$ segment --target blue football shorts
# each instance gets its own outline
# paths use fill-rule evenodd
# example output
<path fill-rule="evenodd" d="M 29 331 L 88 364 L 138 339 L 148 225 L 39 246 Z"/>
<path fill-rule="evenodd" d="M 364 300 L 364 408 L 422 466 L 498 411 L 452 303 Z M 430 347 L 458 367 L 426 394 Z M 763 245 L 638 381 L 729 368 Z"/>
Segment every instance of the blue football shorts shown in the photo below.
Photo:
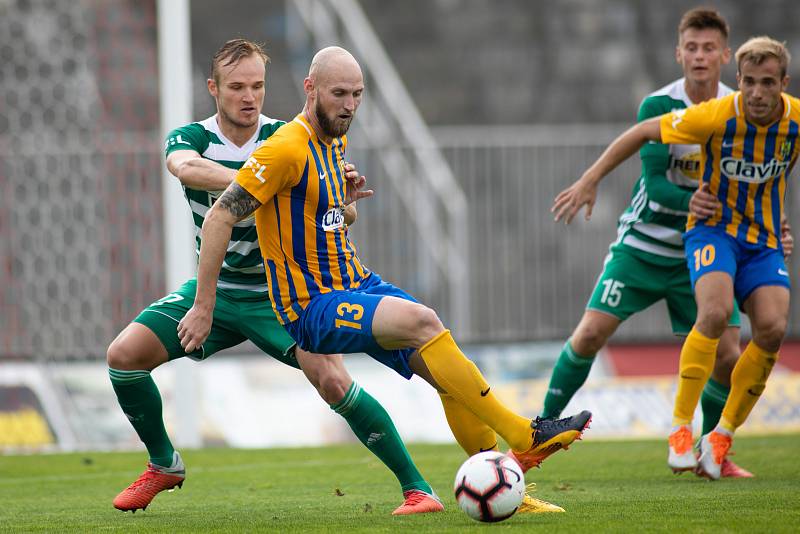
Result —
<path fill-rule="evenodd" d="M 417 302 L 410 294 L 384 281 L 373 271 L 356 290 L 337 290 L 314 296 L 300 315 L 298 319 L 284 326 L 291 337 L 306 351 L 322 354 L 353 353 L 364 352 L 409 380 L 414 375 L 407 362 L 415 350 L 411 348 L 395 350 L 388 350 L 378 345 L 372 333 L 372 324 L 376 308 L 381 300 L 387 296 L 398 297 L 408 301 Z"/>
<path fill-rule="evenodd" d="M 744 242 L 735 238 L 716 227 L 697 226 L 683 235 L 687 261 L 693 288 L 700 277 L 709 272 L 727 272 L 734 282 L 734 293 L 740 308 L 755 289 L 764 286 L 782 286 L 790 289 L 790 280 L 782 250 Z"/>

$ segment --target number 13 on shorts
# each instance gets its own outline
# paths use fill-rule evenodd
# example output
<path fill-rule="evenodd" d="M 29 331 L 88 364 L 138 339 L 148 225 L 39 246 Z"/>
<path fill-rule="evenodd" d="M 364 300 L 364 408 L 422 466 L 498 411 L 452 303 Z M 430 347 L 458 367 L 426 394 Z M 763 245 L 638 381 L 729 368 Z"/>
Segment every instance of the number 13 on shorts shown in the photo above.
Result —
<path fill-rule="evenodd" d="M 338 318 L 335 319 L 335 327 L 338 328 L 346 327 L 361 331 L 362 327 L 360 321 L 364 314 L 364 309 L 362 305 L 343 302 L 337 306 L 336 310 Z"/>

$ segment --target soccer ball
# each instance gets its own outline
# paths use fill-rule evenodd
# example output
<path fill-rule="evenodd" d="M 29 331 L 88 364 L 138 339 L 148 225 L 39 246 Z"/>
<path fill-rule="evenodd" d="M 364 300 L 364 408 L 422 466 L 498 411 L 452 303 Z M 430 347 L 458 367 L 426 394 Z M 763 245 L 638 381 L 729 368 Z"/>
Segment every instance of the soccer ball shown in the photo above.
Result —
<path fill-rule="evenodd" d="M 525 494 L 525 485 L 524 476 L 520 467 L 514 460 L 504 454 L 494 451 L 487 451 L 472 456 L 461 466 L 457 473 L 454 486 L 456 500 L 463 511 L 473 519 L 485 522 L 497 522 L 506 519 L 514 514 L 521 503 Z"/>

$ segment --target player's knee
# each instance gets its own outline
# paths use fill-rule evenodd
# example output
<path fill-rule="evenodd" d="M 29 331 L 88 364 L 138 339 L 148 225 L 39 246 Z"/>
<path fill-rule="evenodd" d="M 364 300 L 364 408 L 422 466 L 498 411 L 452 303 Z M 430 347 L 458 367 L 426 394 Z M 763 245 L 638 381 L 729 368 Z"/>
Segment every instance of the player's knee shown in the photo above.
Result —
<path fill-rule="evenodd" d="M 158 365 L 153 360 L 152 356 L 141 353 L 134 344 L 130 342 L 130 338 L 126 338 L 122 339 L 118 337 L 110 345 L 107 350 L 107 363 L 109 368 L 120 370 L 150 370 Z"/>
<path fill-rule="evenodd" d="M 134 352 L 123 342 L 116 338 L 109 346 L 107 350 L 107 363 L 109 368 L 123 370 L 130 370 L 132 365 L 136 359 Z"/>
<path fill-rule="evenodd" d="M 419 304 L 413 307 L 412 312 L 408 318 L 411 323 L 411 330 L 419 338 L 420 344 L 423 344 L 443 331 L 444 327 L 436 312 L 432 309 L 423 305 Z"/>
<path fill-rule="evenodd" d="M 345 371 L 344 373 L 334 372 L 325 373 L 318 377 L 317 383 L 315 385 L 322 399 L 329 404 L 334 404 L 338 403 L 343 399 L 352 383 L 352 378 Z"/>
<path fill-rule="evenodd" d="M 597 325 L 591 322 L 583 322 L 575 332 L 571 338 L 570 343 L 574 352 L 579 355 L 584 356 L 595 355 L 605 344 L 608 337 L 605 331 Z"/>
<path fill-rule="evenodd" d="M 698 316 L 697 323 L 700 327 L 701 333 L 707 336 L 715 338 L 721 337 L 730 320 L 732 309 L 722 305 L 712 305 L 698 311 Z"/>
<path fill-rule="evenodd" d="M 763 349 L 770 352 L 778 352 L 786 332 L 787 325 L 787 321 L 785 317 L 772 317 L 765 320 L 752 321 L 753 339 L 756 344 Z"/>
<path fill-rule="evenodd" d="M 342 355 L 313 355 L 301 354 L 298 358 L 305 376 L 318 392 L 322 399 L 329 404 L 335 404 L 341 401 L 344 397 L 352 383 L 352 379 L 344 366 Z"/>

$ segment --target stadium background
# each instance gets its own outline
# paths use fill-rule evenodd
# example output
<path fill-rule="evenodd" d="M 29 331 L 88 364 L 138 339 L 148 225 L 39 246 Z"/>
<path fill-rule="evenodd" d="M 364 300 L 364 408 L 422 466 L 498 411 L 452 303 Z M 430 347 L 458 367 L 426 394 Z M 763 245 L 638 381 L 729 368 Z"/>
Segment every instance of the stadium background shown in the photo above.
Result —
<path fill-rule="evenodd" d="M 650 3 L 629 1 L 409 0 L 404 2 L 313 0 L 216 2 L 193 0 L 190 5 L 192 118 L 201 119 L 214 112 L 205 88 L 211 55 L 228 37 L 241 36 L 265 42 L 270 56 L 264 113 L 286 119 L 301 109 L 300 79 L 314 49 L 335 42 L 351 49 L 364 65 L 368 93 L 351 137 L 351 156 L 375 187 L 377 197 L 361 204 L 353 236 L 367 265 L 436 308 L 513 405 L 534 412 L 558 349 L 579 318 L 639 169 L 635 158 L 606 180 L 591 222 L 565 227 L 551 223 L 550 202 L 633 119 L 641 97 L 681 75 L 673 54 L 678 18 L 693 2 Z M 165 269 L 165 240 L 173 230 L 164 215 L 162 136 L 159 113 L 158 7 L 155 0 L 1 0 L 0 9 L 0 439 L 3 450 L 137 446 L 136 439 L 115 402 L 104 371 L 105 347 L 139 310 L 171 289 Z M 348 440 L 349 434 L 296 373 L 266 362 L 249 343 L 198 366 L 181 360 L 155 372 L 178 444 L 291 445 Z M 661 304 L 625 324 L 596 364 L 588 387 L 574 403 L 595 410 L 598 434 L 659 435 L 667 424 L 679 343 L 670 334 Z M 347 360 L 354 376 L 384 402 L 408 440 L 450 440 L 440 414 L 420 421 L 415 413 L 437 413 L 435 394 L 415 379 L 410 386 L 364 357 Z M 711 2 L 732 24 L 732 49 L 749 36 L 766 33 L 787 42 L 795 58 L 790 74 L 800 79 L 800 44 L 793 24 L 800 16 L 798 2 L 774 1 Z M 800 428 L 800 324 L 793 319 L 779 368 L 748 428 L 758 431 Z M 799 232 L 798 187 L 788 187 L 788 214 Z M 723 81 L 734 86 L 734 66 L 723 70 Z M 287 409 L 293 412 L 291 424 L 280 417 Z M 794 299 L 792 317 L 797 318 L 800 301 Z"/>

